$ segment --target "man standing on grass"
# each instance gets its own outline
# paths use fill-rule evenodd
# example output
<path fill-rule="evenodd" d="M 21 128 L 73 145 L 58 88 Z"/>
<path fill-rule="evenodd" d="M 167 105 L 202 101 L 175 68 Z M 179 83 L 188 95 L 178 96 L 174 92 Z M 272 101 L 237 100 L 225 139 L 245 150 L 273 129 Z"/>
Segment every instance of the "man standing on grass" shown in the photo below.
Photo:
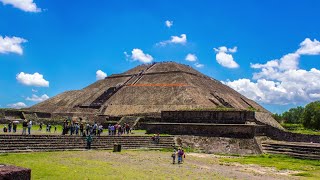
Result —
<path fill-rule="evenodd" d="M 22 125 L 23 127 L 22 135 L 26 135 L 26 130 L 28 126 L 28 124 L 27 120 L 24 120 Z"/>
<path fill-rule="evenodd" d="M 31 133 L 32 123 L 31 119 L 28 124 L 28 135 L 32 134 Z"/>

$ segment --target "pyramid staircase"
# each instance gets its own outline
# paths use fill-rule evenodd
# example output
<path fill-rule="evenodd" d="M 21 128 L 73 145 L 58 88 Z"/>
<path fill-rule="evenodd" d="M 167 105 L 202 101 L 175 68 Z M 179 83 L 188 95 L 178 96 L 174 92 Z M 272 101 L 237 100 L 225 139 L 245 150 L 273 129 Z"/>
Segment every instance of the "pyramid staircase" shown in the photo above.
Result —
<path fill-rule="evenodd" d="M 67 136 L 57 135 L 30 135 L 26 136 L 18 135 L 0 135 L 0 153 L 23 152 L 46 151 L 53 151 L 76 150 L 85 150 L 86 142 L 84 137 L 77 136 L 73 136 L 65 135 Z M 105 150 L 112 149 L 115 143 L 122 145 L 122 149 L 134 149 L 145 148 L 152 149 L 171 148 L 174 144 L 174 136 L 165 136 L 160 138 L 159 144 L 154 144 L 151 140 L 150 136 L 101 136 L 99 137 L 93 137 L 92 149 Z"/>
<path fill-rule="evenodd" d="M 319 143 L 315 143 L 295 142 L 277 141 L 273 140 L 269 140 L 261 142 L 263 152 L 265 153 L 272 154 L 277 154 L 286 155 L 298 158 L 305 159 L 309 159 L 320 160 L 320 145 Z"/>

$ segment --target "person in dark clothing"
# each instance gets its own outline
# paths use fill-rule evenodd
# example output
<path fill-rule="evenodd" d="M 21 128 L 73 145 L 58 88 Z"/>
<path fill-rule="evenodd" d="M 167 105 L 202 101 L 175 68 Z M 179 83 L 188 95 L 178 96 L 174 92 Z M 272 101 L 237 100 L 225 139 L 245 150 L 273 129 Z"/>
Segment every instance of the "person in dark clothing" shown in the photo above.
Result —
<path fill-rule="evenodd" d="M 10 133 L 12 128 L 12 124 L 11 120 L 8 124 L 8 132 Z"/>
<path fill-rule="evenodd" d="M 16 133 L 17 128 L 17 124 L 15 123 L 13 123 L 13 133 Z"/>
<path fill-rule="evenodd" d="M 83 136 L 84 126 L 82 122 L 80 125 L 80 136 Z"/>
<path fill-rule="evenodd" d="M 5 133 L 7 133 L 8 130 L 6 126 L 4 126 L 3 131 Z"/>
<path fill-rule="evenodd" d="M 86 137 L 87 145 L 87 149 L 91 149 L 91 144 L 93 140 L 92 136 L 90 134 Z"/>
<path fill-rule="evenodd" d="M 26 130 L 28 126 L 28 124 L 27 120 L 24 120 L 23 125 L 22 123 L 23 128 L 22 135 L 26 135 Z"/>

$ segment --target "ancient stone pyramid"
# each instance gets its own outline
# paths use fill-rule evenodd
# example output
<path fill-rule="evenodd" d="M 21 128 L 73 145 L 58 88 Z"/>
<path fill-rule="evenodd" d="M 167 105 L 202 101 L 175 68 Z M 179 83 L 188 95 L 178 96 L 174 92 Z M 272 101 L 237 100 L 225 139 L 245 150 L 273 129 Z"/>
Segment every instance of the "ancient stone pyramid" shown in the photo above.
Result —
<path fill-rule="evenodd" d="M 30 107 L 29 110 L 35 112 L 64 113 L 94 114 L 96 115 L 121 116 L 139 114 L 146 114 L 159 113 L 164 110 L 213 109 L 222 109 L 233 108 L 239 110 L 250 110 L 254 109 L 263 112 L 268 112 L 264 108 L 257 103 L 245 97 L 229 87 L 216 80 L 205 75 L 186 65 L 180 64 L 173 62 L 162 62 L 164 63 L 143 64 L 120 74 L 114 74 L 96 82 L 80 90 L 66 91 L 45 101 Z"/>

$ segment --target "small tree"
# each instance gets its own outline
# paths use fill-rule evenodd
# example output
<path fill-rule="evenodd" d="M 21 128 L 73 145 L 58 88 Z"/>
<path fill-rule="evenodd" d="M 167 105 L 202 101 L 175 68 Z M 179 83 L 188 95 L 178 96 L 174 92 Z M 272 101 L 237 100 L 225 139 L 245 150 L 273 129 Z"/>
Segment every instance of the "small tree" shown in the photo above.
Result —
<path fill-rule="evenodd" d="M 314 101 L 316 102 L 312 102 L 307 105 L 306 106 L 303 113 L 302 118 L 302 120 L 304 127 L 312 129 L 320 129 L 320 101 Z"/>

